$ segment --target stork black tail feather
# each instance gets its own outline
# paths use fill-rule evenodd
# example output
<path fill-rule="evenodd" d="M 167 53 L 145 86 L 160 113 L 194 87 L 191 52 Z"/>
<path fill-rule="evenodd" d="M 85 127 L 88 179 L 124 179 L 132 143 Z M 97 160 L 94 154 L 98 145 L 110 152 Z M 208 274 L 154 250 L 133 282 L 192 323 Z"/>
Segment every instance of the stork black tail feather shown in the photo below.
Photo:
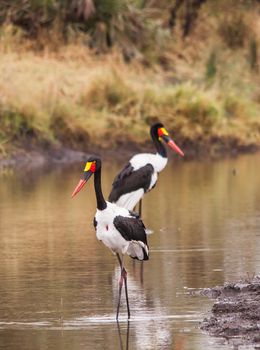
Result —
<path fill-rule="evenodd" d="M 143 247 L 144 246 L 140 247 L 142 249 L 143 257 L 141 258 L 136 255 L 134 256 L 130 255 L 131 258 L 139 261 L 145 261 L 149 260 L 149 254 L 148 249 L 149 249 L 147 245 L 146 245 Z"/>

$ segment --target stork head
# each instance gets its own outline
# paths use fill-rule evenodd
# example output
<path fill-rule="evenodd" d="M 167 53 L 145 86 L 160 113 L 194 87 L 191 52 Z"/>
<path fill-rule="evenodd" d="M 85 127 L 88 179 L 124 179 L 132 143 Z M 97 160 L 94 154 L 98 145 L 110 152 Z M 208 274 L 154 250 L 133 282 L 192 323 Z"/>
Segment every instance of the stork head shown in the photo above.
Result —
<path fill-rule="evenodd" d="M 74 190 L 72 194 L 72 198 L 73 197 L 83 188 L 86 183 L 90 178 L 96 171 L 100 170 L 101 166 L 101 162 L 100 158 L 94 156 L 90 156 L 86 162 L 84 170 L 83 175 L 78 184 Z"/>
<path fill-rule="evenodd" d="M 182 150 L 178 147 L 171 137 L 170 137 L 168 132 L 162 123 L 155 123 L 151 128 L 151 136 L 159 140 L 163 140 L 171 149 L 182 156 L 184 156 L 184 154 Z"/>

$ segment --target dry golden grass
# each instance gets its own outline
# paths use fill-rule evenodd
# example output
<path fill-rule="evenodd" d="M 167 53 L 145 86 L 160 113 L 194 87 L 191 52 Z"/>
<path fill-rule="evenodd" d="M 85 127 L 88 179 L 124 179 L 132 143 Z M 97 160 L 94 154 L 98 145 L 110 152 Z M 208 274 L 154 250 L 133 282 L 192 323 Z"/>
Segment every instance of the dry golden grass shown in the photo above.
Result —
<path fill-rule="evenodd" d="M 85 47 L 77 43 L 50 49 L 48 45 L 40 54 L 29 49 L 30 43 L 21 42 L 19 35 L 8 28 L 6 35 L 0 38 L 0 152 L 5 152 L 13 145 L 30 140 L 40 144 L 63 145 L 88 150 L 90 146 L 113 147 L 131 141 L 141 144 L 149 138 L 148 125 L 159 119 L 173 134 L 178 143 L 199 148 L 206 145 L 213 145 L 212 149 L 256 146 L 260 145 L 260 84 L 259 74 L 250 70 L 244 50 L 233 51 L 217 38 L 217 34 L 211 36 L 211 40 L 205 34 L 205 25 L 209 30 L 217 24 L 203 21 L 197 27 L 192 38 L 184 42 L 178 41 L 169 44 L 169 50 L 164 54 L 168 66 L 167 70 L 163 70 L 158 64 L 146 69 L 139 61 L 129 64 L 124 63 L 120 55 L 116 50 L 106 55 L 96 56 Z M 208 60 L 213 51 L 213 60 Z M 196 45 L 192 44 L 192 39 L 196 41 Z"/>

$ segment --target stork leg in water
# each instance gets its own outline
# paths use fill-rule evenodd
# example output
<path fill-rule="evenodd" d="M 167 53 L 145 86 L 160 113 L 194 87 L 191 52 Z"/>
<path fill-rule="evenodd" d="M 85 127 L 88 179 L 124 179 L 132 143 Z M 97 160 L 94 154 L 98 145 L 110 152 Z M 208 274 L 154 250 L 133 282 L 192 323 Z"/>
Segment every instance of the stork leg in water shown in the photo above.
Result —
<path fill-rule="evenodd" d="M 122 289 L 122 285 L 124 284 L 125 288 L 125 292 L 127 308 L 128 319 L 130 319 L 130 311 L 128 295 L 127 282 L 127 273 L 123 265 L 123 262 L 118 253 L 116 254 L 118 259 L 121 271 L 121 274 L 119 282 L 119 290 L 118 303 L 117 307 L 116 320 L 118 320 L 120 305 Z"/>
<path fill-rule="evenodd" d="M 143 284 L 143 261 L 141 261 L 140 272 L 140 279 L 142 286 Z M 140 218 L 141 218 L 142 212 L 142 199 L 140 199 L 138 209 L 138 213 Z M 133 267 L 135 271 L 135 260 L 133 260 Z M 134 209 L 135 212 L 137 208 L 137 204 Z"/>
<path fill-rule="evenodd" d="M 142 198 L 139 202 L 139 215 L 141 219 L 142 213 Z"/>
<path fill-rule="evenodd" d="M 143 261 L 141 262 L 140 273 L 140 279 L 142 285 L 143 283 Z M 139 202 L 139 215 L 141 219 L 142 216 L 142 198 Z"/>

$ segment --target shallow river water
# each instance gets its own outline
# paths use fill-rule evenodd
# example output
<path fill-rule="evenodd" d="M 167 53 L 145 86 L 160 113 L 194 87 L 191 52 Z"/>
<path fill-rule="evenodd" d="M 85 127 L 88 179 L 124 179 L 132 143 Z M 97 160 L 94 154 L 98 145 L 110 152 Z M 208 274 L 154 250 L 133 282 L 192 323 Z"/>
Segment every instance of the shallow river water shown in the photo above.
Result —
<path fill-rule="evenodd" d="M 11 350 L 70 350 L 103 349 L 107 350 L 124 349 L 172 349 L 176 350 L 231 349 L 233 345 L 223 340 L 210 337 L 199 330 L 199 322 L 211 308 L 213 302 L 207 298 L 190 296 L 189 289 L 215 286 L 260 272 L 260 154 L 216 161 L 170 161 L 167 167 L 161 174 L 156 188 L 146 196 L 143 202 L 143 219 L 146 225 L 154 233 L 149 236 L 150 260 L 144 263 L 143 277 L 140 272 L 140 264 L 126 257 L 125 261 L 128 272 L 128 283 L 131 313 L 131 321 L 127 323 L 125 302 L 123 298 L 119 325 L 115 321 L 115 316 L 119 273 L 117 260 L 105 246 L 96 240 L 92 222 L 95 211 L 95 200 L 92 179 L 73 200 L 70 196 L 81 175 L 84 163 L 71 167 L 30 172 L 24 170 L 6 171 L 0 175 L 0 349 Z M 114 176 L 121 166 L 115 162 L 106 161 L 103 167 L 103 192 L 107 196 Z"/>

